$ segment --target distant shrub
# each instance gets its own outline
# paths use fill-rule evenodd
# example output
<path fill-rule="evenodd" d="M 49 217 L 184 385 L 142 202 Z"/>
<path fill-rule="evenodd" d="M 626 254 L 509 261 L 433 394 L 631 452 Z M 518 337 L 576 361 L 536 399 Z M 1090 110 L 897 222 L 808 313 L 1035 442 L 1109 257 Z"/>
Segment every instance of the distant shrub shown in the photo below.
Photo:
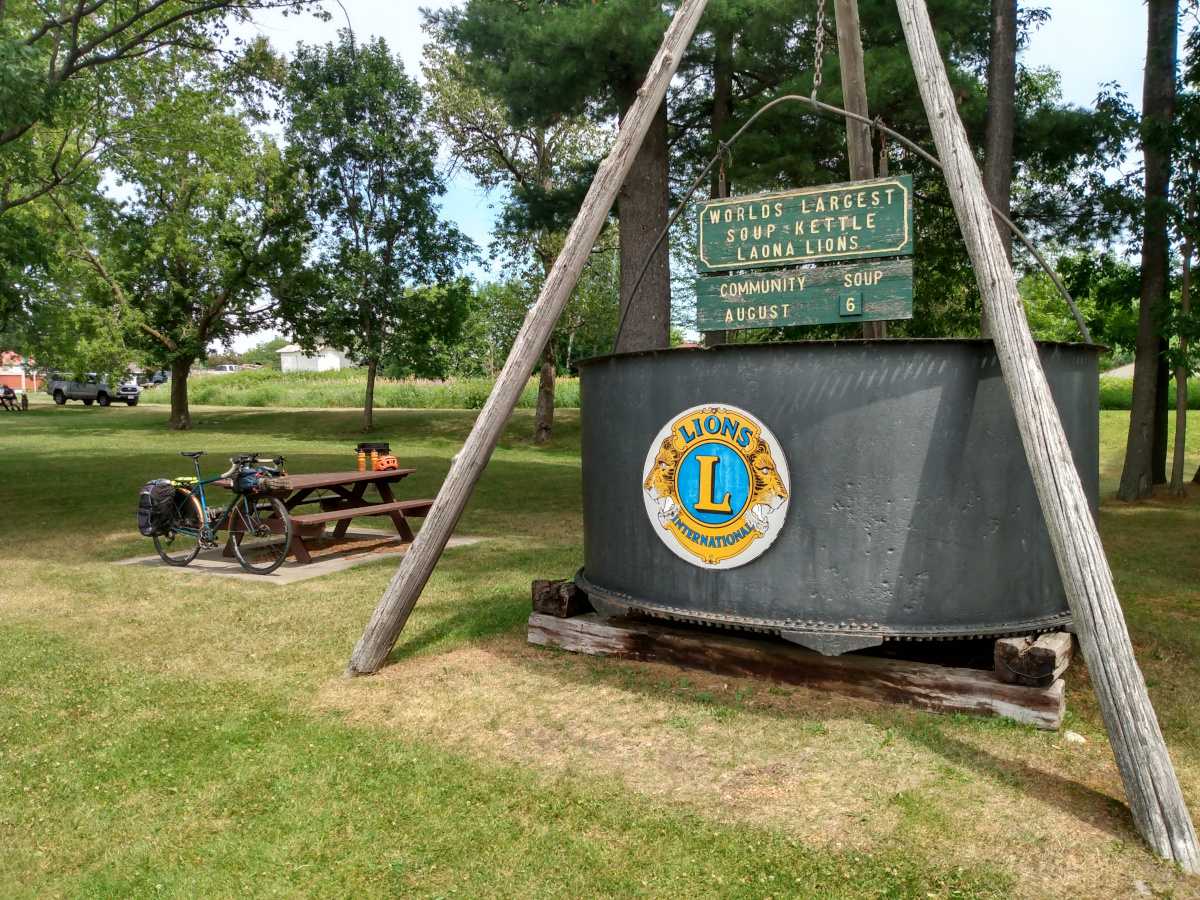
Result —
<path fill-rule="evenodd" d="M 198 405 L 261 407 L 333 408 L 361 408 L 365 402 L 366 374 L 362 368 L 327 372 L 281 372 L 263 368 L 222 375 L 210 375 L 189 379 L 189 400 Z M 487 378 L 454 378 L 443 381 L 423 379 L 389 379 L 380 377 L 375 382 L 375 408 L 450 409 L 482 409 L 495 383 Z M 559 378 L 556 382 L 556 408 L 577 408 L 579 404 L 578 378 Z M 537 379 L 532 377 L 523 390 L 517 408 L 535 408 L 537 399 Z M 144 402 L 168 402 L 169 394 L 147 394 Z"/>

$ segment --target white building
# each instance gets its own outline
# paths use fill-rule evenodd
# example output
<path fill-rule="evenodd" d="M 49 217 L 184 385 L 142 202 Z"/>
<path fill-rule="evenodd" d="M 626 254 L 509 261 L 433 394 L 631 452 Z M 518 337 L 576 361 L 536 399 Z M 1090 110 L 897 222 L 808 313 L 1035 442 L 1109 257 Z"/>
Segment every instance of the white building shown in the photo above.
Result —
<path fill-rule="evenodd" d="M 320 346 L 313 352 L 306 351 L 297 344 L 288 344 L 277 351 L 280 355 L 281 371 L 286 372 L 309 371 L 330 371 L 352 367 L 356 364 L 346 356 L 344 351 L 328 346 Z"/>

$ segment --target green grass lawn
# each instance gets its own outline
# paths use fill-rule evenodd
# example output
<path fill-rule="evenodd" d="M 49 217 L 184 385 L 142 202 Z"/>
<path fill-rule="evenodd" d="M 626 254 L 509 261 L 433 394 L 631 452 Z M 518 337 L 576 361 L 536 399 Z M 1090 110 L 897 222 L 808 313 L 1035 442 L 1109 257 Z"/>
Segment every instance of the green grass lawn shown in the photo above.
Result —
<path fill-rule="evenodd" d="M 638 666 L 530 648 L 522 638 L 531 578 L 568 577 L 582 561 L 578 414 L 560 410 L 551 446 L 530 445 L 531 413 L 517 412 L 457 530 L 492 540 L 446 553 L 382 675 L 344 684 L 339 673 L 395 567 L 385 560 L 288 587 L 107 563 L 152 549 L 133 525 L 138 487 L 150 477 L 189 473 L 179 450 L 206 449 L 205 474 L 215 474 L 237 452 L 285 453 L 292 473 L 354 468 L 357 412 L 196 408 L 194 433 L 170 433 L 164 408 L 41 407 L 0 420 L 0 898 L 386 897 L 889 898 L 1136 896 L 1135 879 L 1160 896 L 1193 896 L 1195 888 L 1141 846 L 1132 828 L 1086 675 L 1077 665 L 1068 688 L 1069 727 L 1088 737 L 1086 746 L 1005 722 L 934 716 L 651 665 Z M 1199 499 L 1134 505 L 1105 502 L 1101 524 L 1141 661 L 1189 802 L 1200 810 L 1196 602 L 1200 601 Z M 433 496 L 474 419 L 471 411 L 379 411 L 375 434 L 419 474 L 402 482 L 402 497 Z M 1114 488 L 1124 427 L 1121 413 L 1103 413 L 1104 490 Z"/>
<path fill-rule="evenodd" d="M 1100 408 L 1106 410 L 1131 410 L 1133 378 L 1124 379 L 1107 377 L 1102 374 L 1100 381 Z M 1200 409 L 1200 380 L 1191 377 L 1188 382 L 1187 396 L 1189 409 Z M 1175 379 L 1171 379 L 1168 390 L 1168 408 L 1173 418 L 1177 393 Z"/>

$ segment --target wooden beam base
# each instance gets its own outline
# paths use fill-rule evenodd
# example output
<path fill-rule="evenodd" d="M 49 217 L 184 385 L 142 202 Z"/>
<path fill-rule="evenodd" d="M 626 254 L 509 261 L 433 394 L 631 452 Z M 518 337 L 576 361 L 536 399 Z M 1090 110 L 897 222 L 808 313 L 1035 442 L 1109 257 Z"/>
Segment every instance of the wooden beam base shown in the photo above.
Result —
<path fill-rule="evenodd" d="M 1074 636 L 1065 632 L 1053 632 L 1035 637 L 1027 636 L 1001 639 L 996 642 L 994 654 L 995 672 L 1002 682 L 1036 687 L 1048 687 L 1063 674 L 1070 664 L 1074 650 Z"/>
<path fill-rule="evenodd" d="M 572 580 L 534 580 L 532 584 L 532 611 L 562 618 L 572 617 L 595 611 L 585 593 L 579 589 Z"/>
<path fill-rule="evenodd" d="M 1065 710 L 1064 681 L 1058 678 L 1047 689 L 1002 683 L 994 672 L 856 655 L 829 657 L 791 644 L 669 628 L 638 621 L 604 619 L 594 613 L 565 619 L 534 612 L 528 622 L 529 643 L 599 656 L 660 663 L 736 677 L 757 678 L 879 702 L 904 705 L 930 711 L 1004 717 L 1051 731 L 1060 728 Z"/>

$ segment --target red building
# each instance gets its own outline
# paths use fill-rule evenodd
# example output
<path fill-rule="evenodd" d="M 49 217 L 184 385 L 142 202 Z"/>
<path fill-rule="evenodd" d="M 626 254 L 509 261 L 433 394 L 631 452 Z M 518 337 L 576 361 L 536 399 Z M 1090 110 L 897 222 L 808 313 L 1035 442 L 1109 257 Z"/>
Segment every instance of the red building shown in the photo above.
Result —
<path fill-rule="evenodd" d="M 27 367 L 25 358 L 12 351 L 0 351 L 0 386 L 7 386 L 19 392 L 24 391 L 31 393 L 37 392 L 39 388 L 39 378 L 32 368 L 34 361 L 29 358 Z"/>

